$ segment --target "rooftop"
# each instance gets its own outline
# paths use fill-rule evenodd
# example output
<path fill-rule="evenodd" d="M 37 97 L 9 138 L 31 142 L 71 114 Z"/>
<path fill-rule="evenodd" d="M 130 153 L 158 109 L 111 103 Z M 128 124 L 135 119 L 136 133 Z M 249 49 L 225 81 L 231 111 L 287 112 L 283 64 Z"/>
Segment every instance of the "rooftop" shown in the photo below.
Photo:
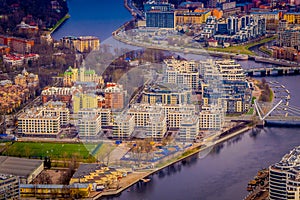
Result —
<path fill-rule="evenodd" d="M 80 178 L 90 174 L 91 172 L 95 172 L 97 170 L 101 169 L 102 167 L 106 167 L 106 165 L 102 164 L 80 164 L 79 168 L 77 170 L 74 174 L 72 178 Z"/>
<path fill-rule="evenodd" d="M 0 173 L 3 174 L 9 174 L 21 177 L 27 177 L 32 173 L 39 167 L 43 164 L 43 160 L 32 159 L 20 158 L 4 156 L 0 156 Z"/>

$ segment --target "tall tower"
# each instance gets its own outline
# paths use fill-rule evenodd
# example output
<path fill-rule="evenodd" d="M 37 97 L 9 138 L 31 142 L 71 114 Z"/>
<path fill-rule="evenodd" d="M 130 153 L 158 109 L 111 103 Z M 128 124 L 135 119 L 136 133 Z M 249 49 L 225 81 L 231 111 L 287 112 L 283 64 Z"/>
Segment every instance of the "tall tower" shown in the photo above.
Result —
<path fill-rule="evenodd" d="M 83 60 L 82 65 L 79 70 L 79 81 L 84 82 L 85 80 L 84 81 L 85 77 L 84 79 L 85 73 L 85 60 Z"/>

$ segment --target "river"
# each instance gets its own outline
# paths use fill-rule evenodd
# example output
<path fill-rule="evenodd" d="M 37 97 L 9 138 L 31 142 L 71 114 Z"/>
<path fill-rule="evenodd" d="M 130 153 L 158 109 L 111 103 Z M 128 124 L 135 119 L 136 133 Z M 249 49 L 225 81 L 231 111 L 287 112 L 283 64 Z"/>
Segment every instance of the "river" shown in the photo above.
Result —
<path fill-rule="evenodd" d="M 247 132 L 215 147 L 213 151 L 205 157 L 201 159 L 197 156 L 169 167 L 155 174 L 151 178 L 151 182 L 133 185 L 129 190 L 125 191 L 117 197 L 110 197 L 105 199 L 136 200 L 155 200 L 166 199 L 179 200 L 183 199 L 196 200 L 239 200 L 244 198 L 247 194 L 246 188 L 248 182 L 256 175 L 257 171 L 270 165 L 280 160 L 283 155 L 296 146 L 300 144 L 300 128 L 265 128 Z M 52 35 L 55 39 L 59 39 L 64 36 L 71 35 L 77 36 L 82 35 L 92 35 L 100 37 L 102 41 L 110 37 L 111 32 L 131 18 L 130 14 L 123 6 L 123 0 L 75 0 L 68 0 L 71 18 L 67 21 Z M 275 80 L 284 85 L 291 93 L 291 97 L 290 104 L 300 106 L 300 92 L 297 87 L 299 77 L 295 76 L 286 76 L 284 77 L 277 77 L 267 78 L 267 80 Z M 251 61 L 239 61 L 244 68 L 259 67 L 267 65 Z M 186 55 L 186 57 L 190 57 L 195 59 L 204 57 L 192 55 Z"/>
<path fill-rule="evenodd" d="M 122 25 L 124 23 L 132 18 L 131 14 L 126 10 L 123 4 L 123 0 L 68 0 L 69 14 L 72 16 L 67 21 L 52 34 L 52 37 L 57 40 L 58 40 L 65 36 L 84 36 L 89 35 L 99 37 L 101 41 L 102 41 L 110 37 L 112 32 Z"/>

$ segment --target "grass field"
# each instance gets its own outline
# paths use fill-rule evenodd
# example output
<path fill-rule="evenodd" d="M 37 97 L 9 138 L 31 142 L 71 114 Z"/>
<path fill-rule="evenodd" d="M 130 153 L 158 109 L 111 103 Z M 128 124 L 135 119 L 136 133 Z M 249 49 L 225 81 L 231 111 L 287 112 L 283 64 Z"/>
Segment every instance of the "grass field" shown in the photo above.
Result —
<path fill-rule="evenodd" d="M 54 143 L 38 142 L 40 143 L 34 142 L 15 142 L 6 149 L 2 154 L 3 155 L 22 157 L 34 157 L 38 158 L 46 156 L 50 156 L 53 159 L 67 159 L 71 158 L 75 153 L 81 159 L 93 159 L 93 156 L 99 152 L 102 148 L 102 143 L 98 144 L 86 144 L 78 143 L 80 144 L 66 143 Z"/>
<path fill-rule="evenodd" d="M 266 38 L 265 38 L 257 42 L 246 44 L 247 45 L 232 46 L 225 48 L 207 48 L 208 50 L 215 51 L 225 52 L 232 53 L 243 54 L 252 55 L 256 55 L 256 54 L 248 49 L 254 46 L 268 42 L 273 40 L 276 39 L 276 36 L 272 36 L 274 37 Z"/>

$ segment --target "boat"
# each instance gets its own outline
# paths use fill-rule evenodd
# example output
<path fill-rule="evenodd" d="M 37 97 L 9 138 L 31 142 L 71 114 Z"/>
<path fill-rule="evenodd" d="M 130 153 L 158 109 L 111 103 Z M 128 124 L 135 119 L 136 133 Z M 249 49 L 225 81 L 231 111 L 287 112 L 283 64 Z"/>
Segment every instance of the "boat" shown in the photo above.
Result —
<path fill-rule="evenodd" d="M 233 59 L 242 60 L 248 60 L 249 56 L 244 54 L 235 54 L 237 55 L 233 56 Z"/>
<path fill-rule="evenodd" d="M 143 179 L 140 180 L 143 181 L 145 183 L 150 182 L 152 180 L 148 178 L 147 180 L 147 178 L 143 178 Z"/>

